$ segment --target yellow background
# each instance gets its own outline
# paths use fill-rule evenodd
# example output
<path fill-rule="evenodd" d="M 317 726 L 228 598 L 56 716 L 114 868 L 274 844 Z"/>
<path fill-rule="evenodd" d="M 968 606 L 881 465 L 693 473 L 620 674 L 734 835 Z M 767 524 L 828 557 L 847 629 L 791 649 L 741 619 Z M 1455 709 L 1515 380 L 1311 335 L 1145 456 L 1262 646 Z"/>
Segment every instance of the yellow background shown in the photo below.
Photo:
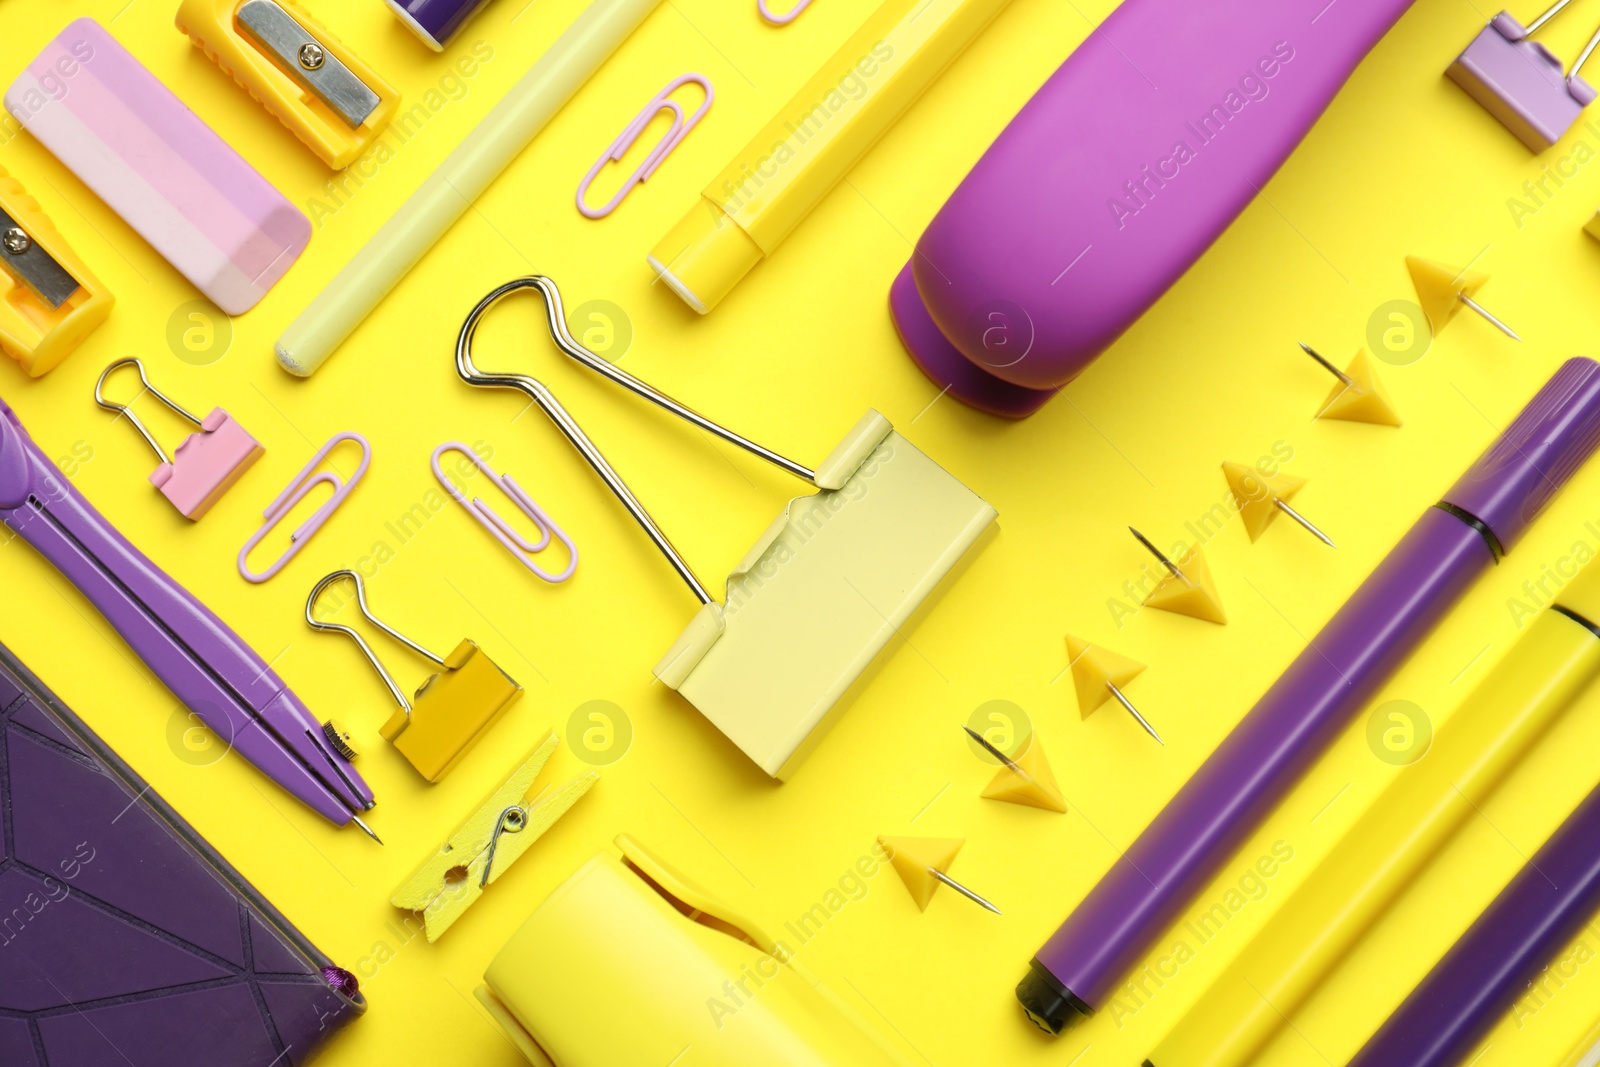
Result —
<path fill-rule="evenodd" d="M 1192 273 L 1063 396 L 1025 423 L 1001 423 L 942 398 L 901 352 L 886 312 L 886 290 L 928 220 L 1005 122 L 1113 4 L 1018 0 L 795 234 L 707 320 L 652 283 L 643 256 L 756 128 L 855 29 L 864 4 L 823 0 L 788 30 L 765 26 L 750 0 L 668 0 L 314 380 L 296 381 L 275 368 L 270 345 L 288 322 L 582 8 L 579 0 L 495 0 L 443 57 L 422 49 L 378 1 L 320 3 L 317 13 L 415 103 L 479 40 L 495 57 L 316 234 L 310 250 L 259 308 L 237 321 L 230 352 L 205 368 L 180 361 L 165 341 L 169 319 L 195 292 L 28 135 L 0 134 L 0 165 L 16 174 L 120 300 L 111 321 L 45 381 L 4 373 L 3 392 L 47 454 L 92 453 L 73 480 L 127 535 L 238 629 L 317 712 L 353 728 L 387 848 L 326 825 L 238 759 L 194 767 L 168 745 L 175 703 L 77 594 L 18 540 L 0 548 L 0 636 L 320 946 L 362 976 L 372 1009 L 326 1051 L 326 1064 L 521 1062 L 468 995 L 497 948 L 547 892 L 620 831 L 629 831 L 774 928 L 810 909 L 881 833 L 967 837 L 953 873 L 1003 906 L 999 919 L 944 891 L 922 915 L 888 872 L 803 949 L 810 966 L 855 989 L 932 1064 L 1136 1064 L 1395 772 L 1367 748 L 1364 714 L 1194 908 L 1207 910 L 1275 840 L 1295 851 L 1270 886 L 1147 1003 L 1049 1040 L 1023 1021 L 1010 992 L 1033 951 L 1397 539 L 1566 357 L 1586 352 L 1600 313 L 1600 246 L 1579 232 L 1600 201 L 1600 164 L 1587 164 L 1519 227 L 1506 203 L 1591 131 L 1536 159 L 1440 74 L 1493 12 L 1458 0 L 1421 0 L 1380 45 L 1282 172 Z M 451 347 L 467 308 L 498 282 L 535 270 L 555 277 L 571 307 L 600 298 L 624 307 L 635 329 L 626 368 L 802 462 L 819 461 L 870 405 L 999 509 L 1003 531 L 790 784 L 776 787 L 648 671 L 694 613 L 695 601 L 550 425 L 513 395 L 468 390 L 453 373 Z M 1270 1053 L 1271 1064 L 1342 1062 L 1594 783 L 1600 702 L 1581 704 Z M 555 358 L 532 299 L 500 308 L 480 334 L 481 363 L 546 376 L 711 584 L 738 558 L 798 486 Z M 592 792 L 438 945 L 396 939 L 388 894 L 544 734 L 597 698 L 626 709 L 635 742 Z M 447 780 L 430 788 L 377 736 L 388 698 L 349 642 L 308 631 L 301 601 L 319 575 L 370 556 L 379 542 L 395 552 L 369 584 L 379 614 L 435 649 L 472 635 L 528 689 L 524 699 Z M 7 80 L 73 15 L 93 14 L 296 204 L 321 195 L 327 169 L 173 30 L 171 0 L 13 3 L 0 6 Z M 1234 521 L 1206 549 L 1232 619 L 1226 628 L 1147 611 L 1116 625 L 1106 604 L 1150 562 L 1124 529 L 1131 521 L 1164 545 L 1225 496 L 1221 460 L 1255 461 L 1281 440 L 1295 451 L 1285 470 L 1311 481 L 1296 503 L 1340 543 L 1335 552 L 1283 521 L 1253 547 Z M 1380 368 L 1407 423 L 1401 430 L 1311 420 L 1333 380 L 1296 351 L 1302 339 L 1345 361 L 1380 304 L 1412 296 L 1402 260 L 1413 252 L 1493 273 L 1481 299 L 1527 338 L 1518 346 L 1464 314 L 1418 363 Z M 1518 635 L 1507 600 L 1580 542 L 1600 549 L 1600 465 L 1593 464 L 1385 690 L 1441 722 Z M 267 446 L 267 455 L 203 522 L 189 525 L 144 481 L 155 462 L 135 435 L 90 401 L 100 368 L 127 354 L 145 359 L 156 384 L 196 410 L 223 405 Z M 571 584 L 549 588 L 519 568 L 452 504 L 404 544 L 387 526 L 435 491 L 427 454 L 449 438 L 482 441 L 579 542 L 583 562 Z M 241 581 L 232 560 L 268 502 L 327 437 L 346 429 L 369 435 L 377 455 L 367 482 L 287 573 L 262 588 Z M 609 221 L 584 221 L 571 204 L 578 178 L 651 94 L 686 69 L 709 74 L 720 92 L 709 119 Z M 958 734 L 974 708 L 995 699 L 1027 709 L 1073 807 L 1065 817 L 978 799 L 990 772 Z M 1544 1007 L 1496 1030 L 1480 1067 L 1552 1063 L 1585 1026 L 1600 994 L 1600 965 L 1589 963 Z M 1069 630 L 1151 665 L 1129 692 L 1169 742 L 1160 749 L 1114 706 L 1081 723 L 1063 671 Z M 1591 1 L 1555 23 L 1549 41 L 1570 57 L 1600 14 Z M 421 660 L 378 646 L 408 689 L 425 675 Z M 182 428 L 148 401 L 140 407 L 169 444 Z M 555 773 L 583 767 L 565 747 Z"/>

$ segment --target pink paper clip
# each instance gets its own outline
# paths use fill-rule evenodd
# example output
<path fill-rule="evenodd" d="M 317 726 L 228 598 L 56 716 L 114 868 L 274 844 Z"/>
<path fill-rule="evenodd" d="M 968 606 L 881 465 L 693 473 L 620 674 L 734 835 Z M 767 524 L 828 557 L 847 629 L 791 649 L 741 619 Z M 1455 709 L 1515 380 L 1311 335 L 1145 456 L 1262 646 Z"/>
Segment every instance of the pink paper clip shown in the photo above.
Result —
<path fill-rule="evenodd" d="M 93 395 L 98 405 L 126 419 L 137 430 L 161 462 L 149 479 L 184 517 L 197 521 L 231 488 L 265 451 L 262 446 L 221 408 L 215 408 L 202 420 L 156 389 L 149 381 L 141 360 L 128 357 L 109 364 L 96 383 Z M 103 390 L 109 376 L 127 365 L 137 369 L 143 388 L 140 395 L 149 394 L 198 429 L 180 444 L 171 458 L 129 405 L 106 400 Z"/>
<path fill-rule="evenodd" d="M 359 433 L 348 432 L 335 435 L 317 451 L 309 463 L 263 513 L 265 525 L 253 535 L 240 551 L 237 560 L 238 571 L 248 581 L 258 584 L 268 581 L 277 574 L 293 559 L 332 516 L 361 481 L 370 466 L 372 451 L 369 441 Z M 304 523 L 291 536 L 291 546 L 276 562 L 263 572 L 252 572 L 247 565 L 248 556 L 277 526 L 287 514 L 315 488 L 324 484 L 333 486 L 333 495 Z M 362 458 L 354 474 L 347 480 L 330 471 L 313 472 L 339 444 L 346 441 L 355 441 L 362 449 Z"/>
<path fill-rule="evenodd" d="M 666 86 L 623 131 L 585 176 L 577 191 L 576 200 L 578 210 L 589 219 L 604 218 L 616 210 L 636 186 L 648 180 L 666 159 L 706 115 L 715 100 L 714 87 L 704 75 L 690 73 L 679 77 Z M 649 154 L 632 176 L 624 182 L 619 192 L 603 208 L 595 209 L 586 205 L 586 198 L 592 184 L 607 165 L 621 160 L 656 116 L 663 110 L 673 112 L 672 123 L 665 137 Z M 705 93 L 704 103 L 687 119 L 683 107 L 670 97 L 682 85 L 692 82 L 699 85 Z"/>
<path fill-rule="evenodd" d="M 757 0 L 757 8 L 762 18 L 771 24 L 779 26 L 785 26 L 791 23 L 810 6 L 811 0 L 799 0 L 787 14 L 775 15 L 768 9 L 767 0 Z"/>
<path fill-rule="evenodd" d="M 564 582 L 572 576 L 578 564 L 578 552 L 573 542 L 539 505 L 508 475 L 499 475 L 466 444 L 452 441 L 440 445 L 432 454 L 431 463 L 434 474 L 450 495 L 459 503 L 524 566 L 538 577 L 552 584 Z M 542 535 L 539 541 L 531 543 L 480 498 L 468 500 L 458 483 L 447 476 L 440 463 L 441 456 L 450 451 L 461 452 L 476 469 L 502 490 L 534 524 Z M 531 557 L 550 546 L 553 537 L 567 548 L 569 562 L 563 571 L 554 574 L 539 567 Z"/>

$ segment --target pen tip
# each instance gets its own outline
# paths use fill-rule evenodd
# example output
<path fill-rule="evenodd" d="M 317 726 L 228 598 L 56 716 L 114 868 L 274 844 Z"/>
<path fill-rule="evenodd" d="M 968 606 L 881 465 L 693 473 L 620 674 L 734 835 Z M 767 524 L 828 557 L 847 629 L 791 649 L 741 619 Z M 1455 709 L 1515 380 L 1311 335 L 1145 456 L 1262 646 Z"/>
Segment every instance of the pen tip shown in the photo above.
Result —
<path fill-rule="evenodd" d="M 352 815 L 352 822 L 380 846 L 384 844 L 381 838 L 359 817 Z"/>

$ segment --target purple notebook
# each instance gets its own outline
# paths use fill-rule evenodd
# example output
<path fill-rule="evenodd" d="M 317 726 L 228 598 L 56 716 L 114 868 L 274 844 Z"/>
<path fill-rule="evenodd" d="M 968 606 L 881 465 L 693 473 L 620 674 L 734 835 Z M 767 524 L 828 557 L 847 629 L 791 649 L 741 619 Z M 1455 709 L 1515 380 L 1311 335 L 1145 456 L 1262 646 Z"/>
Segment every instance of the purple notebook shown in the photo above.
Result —
<path fill-rule="evenodd" d="M 0 645 L 0 1065 L 7 1067 L 284 1067 L 306 1063 L 330 1036 L 366 1009 L 354 979 L 324 956 L 8 651 Z"/>

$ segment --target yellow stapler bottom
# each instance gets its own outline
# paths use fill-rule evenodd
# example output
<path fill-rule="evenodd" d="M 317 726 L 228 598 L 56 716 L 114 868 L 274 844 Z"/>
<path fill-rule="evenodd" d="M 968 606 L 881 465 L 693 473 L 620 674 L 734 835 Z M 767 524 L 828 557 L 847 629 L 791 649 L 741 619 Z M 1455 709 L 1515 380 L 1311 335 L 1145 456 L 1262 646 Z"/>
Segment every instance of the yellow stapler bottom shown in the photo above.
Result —
<path fill-rule="evenodd" d="M 905 1052 L 871 1026 L 860 1011 L 799 964 L 794 947 L 772 940 L 751 922 L 623 835 L 616 839 L 617 851 L 597 855 L 550 895 L 491 962 L 476 995 L 530 1061 L 540 1067 L 661 1067 L 692 1046 L 694 1063 L 704 1067 L 909 1067 Z"/>
<path fill-rule="evenodd" d="M 465 639 L 445 659 L 445 670 L 428 678 L 416 692 L 410 714 L 400 709 L 379 730 L 429 782 L 438 782 L 469 751 L 479 738 L 499 719 L 522 692 L 521 687 L 488 658 L 474 642 Z"/>

